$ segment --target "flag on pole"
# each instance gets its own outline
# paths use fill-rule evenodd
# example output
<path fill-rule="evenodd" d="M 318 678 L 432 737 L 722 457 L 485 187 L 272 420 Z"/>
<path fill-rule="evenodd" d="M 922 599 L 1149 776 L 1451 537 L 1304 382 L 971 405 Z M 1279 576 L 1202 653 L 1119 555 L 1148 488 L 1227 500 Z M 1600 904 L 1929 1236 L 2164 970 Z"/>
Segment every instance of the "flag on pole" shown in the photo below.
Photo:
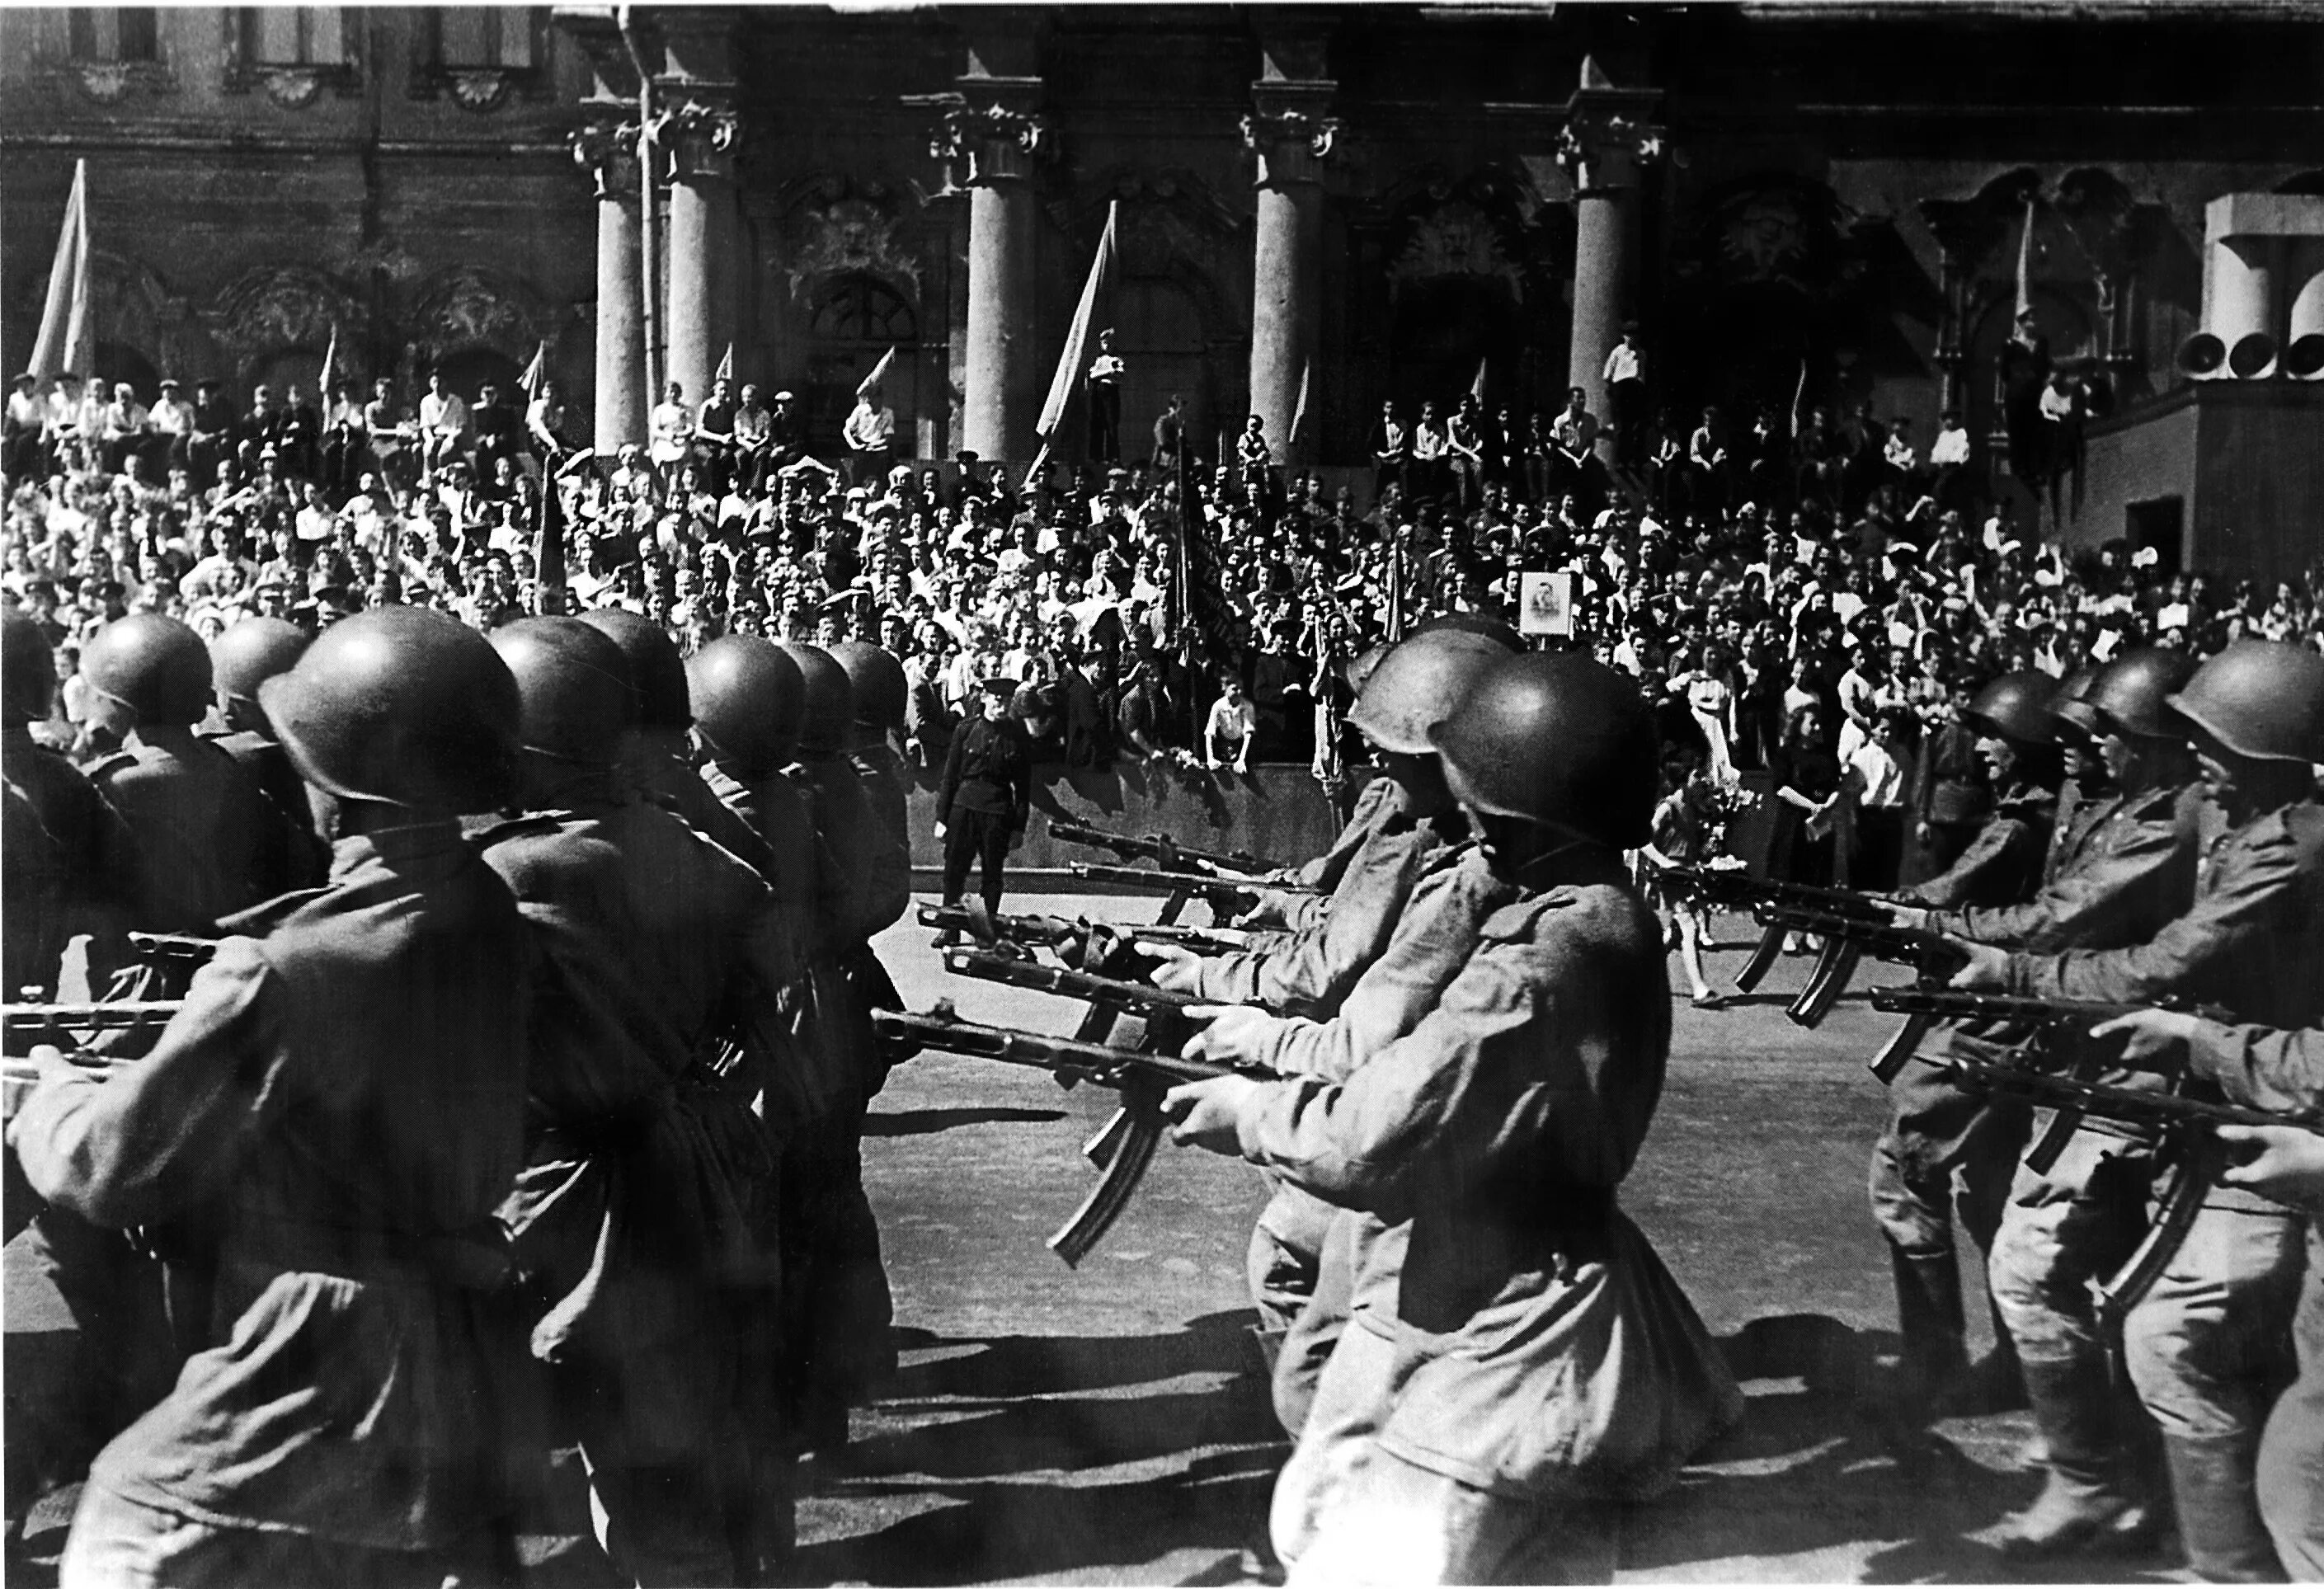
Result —
<path fill-rule="evenodd" d="M 2015 312 L 2021 316 L 2032 308 L 2032 263 L 2035 211 L 2034 197 L 2030 193 L 2026 199 L 2016 271 Z"/>
<path fill-rule="evenodd" d="M 544 338 L 538 344 L 535 354 L 519 379 L 518 384 L 530 399 L 539 395 L 539 388 L 545 377 L 545 360 L 546 345 Z"/>
<path fill-rule="evenodd" d="M 732 382 L 735 377 L 734 344 L 730 340 L 714 375 L 714 380 Z"/>
<path fill-rule="evenodd" d="M 538 519 L 535 571 L 539 588 L 538 616 L 558 616 L 564 611 L 564 591 L 567 582 L 564 517 L 558 479 L 552 477 L 543 480 Z"/>
<path fill-rule="evenodd" d="M 318 379 L 317 398 L 319 408 L 327 416 L 330 409 L 331 396 L 336 377 L 336 359 L 337 328 L 334 323 L 328 340 Z"/>
<path fill-rule="evenodd" d="M 1488 359 L 1481 356 L 1470 389 L 1470 396 L 1481 409 L 1485 400 Z"/>
<path fill-rule="evenodd" d="M 91 323 L 86 160 L 78 161 L 61 225 L 42 316 L 30 371 L 45 382 L 66 370 L 86 379 L 94 373 L 96 330 Z"/>
<path fill-rule="evenodd" d="M 1118 201 L 1111 201 L 1102 235 L 1037 427 L 1037 435 L 1045 442 L 1055 436 L 1062 423 L 1067 404 L 1077 383 L 1099 301 L 1109 280 L 1116 254 Z"/>
<path fill-rule="evenodd" d="M 896 346 L 891 344 L 855 390 L 859 400 L 868 396 L 872 390 L 881 385 L 892 364 L 897 352 Z"/>
<path fill-rule="evenodd" d="M 1308 414 L 1312 361 L 1303 363 L 1302 372 L 1286 445 L 1286 449 L 1296 443 L 1302 436 Z"/>

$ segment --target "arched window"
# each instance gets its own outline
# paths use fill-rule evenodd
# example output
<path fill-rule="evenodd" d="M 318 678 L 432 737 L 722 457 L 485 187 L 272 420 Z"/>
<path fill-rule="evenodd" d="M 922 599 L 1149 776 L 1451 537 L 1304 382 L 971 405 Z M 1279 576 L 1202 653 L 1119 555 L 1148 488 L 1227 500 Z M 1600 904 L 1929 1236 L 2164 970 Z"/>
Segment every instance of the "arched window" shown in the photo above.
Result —
<path fill-rule="evenodd" d="M 855 389 L 891 346 L 898 351 L 883 384 L 883 400 L 896 412 L 899 451 L 910 452 L 918 409 L 917 308 L 883 279 L 861 272 L 830 278 L 812 300 L 807 320 L 808 341 L 805 383 L 798 392 L 811 448 L 822 456 L 837 456 L 842 449 L 841 430 L 856 400 Z"/>

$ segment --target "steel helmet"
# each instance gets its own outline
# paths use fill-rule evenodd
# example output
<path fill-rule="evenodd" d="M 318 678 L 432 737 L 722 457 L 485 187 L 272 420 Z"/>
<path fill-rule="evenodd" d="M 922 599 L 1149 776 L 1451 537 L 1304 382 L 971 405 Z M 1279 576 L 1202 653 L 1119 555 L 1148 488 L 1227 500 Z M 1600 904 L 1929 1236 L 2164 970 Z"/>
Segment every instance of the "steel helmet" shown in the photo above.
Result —
<path fill-rule="evenodd" d="M 2100 671 L 2097 666 L 2085 666 L 2071 672 L 2057 685 L 2049 704 L 2049 710 L 2061 730 L 2070 730 L 2084 736 L 2092 736 L 2101 731 L 2096 714 L 2089 703 L 2089 697 Z"/>
<path fill-rule="evenodd" d="M 2201 665 L 2183 688 L 2167 698 L 2167 705 L 2180 717 L 2231 752 L 2248 758 L 2312 763 L 2324 762 L 2324 656 L 2308 648 L 2285 642 L 2244 639 L 2234 643 Z"/>
<path fill-rule="evenodd" d="M 1508 653 L 1518 653 L 1526 649 L 1524 637 L 1506 621 L 1481 613 L 1463 611 L 1441 614 L 1419 623 L 1406 638 L 1447 631 L 1466 633 L 1481 636 L 1493 641 Z"/>
<path fill-rule="evenodd" d="M 336 794 L 437 813 L 481 813 L 503 807 L 515 796 L 520 707 L 516 681 L 484 636 L 441 612 L 397 605 L 363 611 L 334 624 L 313 641 L 290 669 L 260 684 L 258 699 L 286 752 L 306 781 Z"/>
<path fill-rule="evenodd" d="M 798 666 L 804 685 L 804 712 L 798 736 L 798 749 L 804 757 L 829 757 L 845 747 L 848 728 L 855 719 L 855 698 L 846 673 L 829 652 L 812 645 L 789 641 L 780 647 Z"/>
<path fill-rule="evenodd" d="M 643 616 L 623 609 L 595 609 L 578 615 L 579 620 L 609 638 L 621 648 L 638 693 L 641 725 L 650 729 L 685 729 L 692 722 L 685 661 L 667 631 Z"/>
<path fill-rule="evenodd" d="M 208 650 L 194 629 L 177 620 L 156 613 L 134 613 L 106 625 L 89 640 L 81 656 L 81 674 L 94 691 L 127 715 L 128 721 L 115 725 L 124 729 L 143 724 L 192 724 L 205 716 L 211 703 L 212 673 Z"/>
<path fill-rule="evenodd" d="M 1429 730 L 1450 715 L 1484 670 L 1512 653 L 1485 635 L 1453 628 L 1417 633 L 1389 650 L 1370 674 L 1347 721 L 1386 751 L 1413 755 L 1434 754 Z"/>
<path fill-rule="evenodd" d="M 883 730 L 904 727 L 908 686 L 901 664 L 887 650 L 868 641 L 852 639 L 834 644 L 827 651 L 844 671 L 853 691 L 855 722 Z"/>
<path fill-rule="evenodd" d="M 57 688 L 52 649 L 38 621 L 16 608 L 0 609 L 0 696 L 5 698 L 5 722 L 11 727 L 48 718 Z"/>
<path fill-rule="evenodd" d="M 728 635 L 707 643 L 687 663 L 687 676 L 695 711 L 695 730 L 715 758 L 731 764 L 728 770 L 747 783 L 765 778 L 789 760 L 797 746 L 804 711 L 804 684 L 798 666 L 782 648 L 754 635 Z"/>
<path fill-rule="evenodd" d="M 2139 737 L 2177 739 L 2181 734 L 2166 712 L 2165 701 L 2186 686 L 2200 665 L 2184 651 L 2146 647 L 2126 653 L 2098 671 L 2086 703 L 2100 732 L 2117 732 Z"/>
<path fill-rule="evenodd" d="M 638 699 L 626 659 L 615 641 L 594 627 L 572 617 L 544 617 L 516 620 L 493 631 L 488 638 L 516 680 L 521 705 L 520 727 L 522 749 L 549 758 L 589 767 L 611 766 L 619 754 L 623 735 L 639 721 Z"/>
<path fill-rule="evenodd" d="M 255 616 L 236 622 L 208 643 L 215 693 L 221 708 L 237 701 L 255 704 L 257 687 L 263 680 L 290 669 L 313 638 L 305 629 L 280 618 Z"/>
<path fill-rule="evenodd" d="M 1390 648 L 1385 645 L 1377 645 L 1349 659 L 1342 666 L 1343 678 L 1351 691 L 1360 693 L 1371 673 L 1387 655 Z"/>
<path fill-rule="evenodd" d="M 1430 734 L 1455 796 L 1479 810 L 1569 830 L 1614 847 L 1633 848 L 1647 840 L 1659 783 L 1658 749 L 1651 710 L 1628 677 L 1578 653 L 1504 655 L 1479 676 L 1460 705 Z"/>
<path fill-rule="evenodd" d="M 1963 717 L 1970 727 L 2025 746 L 2046 746 L 2054 742 L 2056 725 L 2048 706 L 2058 692 L 2058 681 L 2038 669 L 2028 669 L 2004 675 L 1987 683 L 1972 700 Z"/>

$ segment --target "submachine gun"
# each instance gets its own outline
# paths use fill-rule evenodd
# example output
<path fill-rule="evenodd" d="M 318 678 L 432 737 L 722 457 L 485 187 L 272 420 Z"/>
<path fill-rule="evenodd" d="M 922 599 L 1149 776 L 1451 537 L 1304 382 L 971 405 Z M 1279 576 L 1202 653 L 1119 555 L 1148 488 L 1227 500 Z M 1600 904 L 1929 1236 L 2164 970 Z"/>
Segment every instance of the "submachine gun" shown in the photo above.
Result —
<path fill-rule="evenodd" d="M 1307 885 L 1288 882 L 1263 883 L 1252 877 L 1226 877 L 1205 872 L 1126 867 L 1074 862 L 1071 868 L 1074 877 L 1090 883 L 1163 892 L 1172 896 L 1174 904 L 1199 897 L 1210 905 L 1215 913 L 1232 910 L 1261 888 L 1293 894 L 1315 894 L 1322 891 Z"/>
<path fill-rule="evenodd" d="M 1874 897 L 1851 891 L 1753 877 L 1741 868 L 1674 867 L 1660 874 L 1660 878 L 1681 891 L 1722 908 L 1757 913 L 1762 906 L 1780 906 L 1828 913 L 1877 924 L 1890 921 L 1886 905 Z M 1753 992 L 1781 958 L 1784 941 L 1791 928 L 1766 923 L 1763 917 L 1761 937 L 1734 979 L 1739 991 Z"/>
<path fill-rule="evenodd" d="M 1166 1125 L 1160 1101 L 1168 1088 L 1180 1083 L 1240 1073 L 1271 1079 L 1269 1070 L 1238 1068 L 968 1022 L 959 1018 L 948 1003 L 940 1003 L 927 1015 L 875 1010 L 872 1017 L 881 1040 L 1045 1070 L 1066 1088 L 1085 1082 L 1116 1090 L 1122 1105 L 1084 1148 L 1084 1156 L 1103 1171 L 1100 1180 L 1073 1215 L 1048 1240 L 1047 1246 L 1070 1266 L 1076 1266 L 1123 1212 L 1150 1162 Z"/>
<path fill-rule="evenodd" d="M 1037 948 L 1048 948 L 1066 962 L 1093 971 L 1103 969 L 1133 939 L 1179 944 L 1203 953 L 1235 952 L 1250 947 L 1255 935 L 1233 929 L 1169 924 L 1148 925 L 1120 924 L 1040 914 L 995 914 L 985 910 L 980 900 L 955 905 L 920 905 L 917 914 L 920 925 L 966 934 L 982 948 L 999 952 L 1023 952 Z"/>
<path fill-rule="evenodd" d="M 1894 925 L 1885 904 L 1853 896 L 1864 908 L 1852 912 L 1762 904 L 1754 914 L 1770 932 L 1808 933 L 1825 940 L 1813 969 L 1785 1013 L 1795 1024 L 1811 1028 L 1819 1025 L 1846 990 L 1863 958 L 1868 957 L 1912 968 L 1925 986 L 1944 979 L 1967 962 L 1966 953 L 1958 943 L 1937 932 Z M 1885 1081 L 1894 1079 L 1931 1024 L 1927 1017 L 1908 1017 L 1876 1056 L 1871 1068 Z"/>
<path fill-rule="evenodd" d="M 138 1062 L 134 1057 L 101 1052 L 89 1046 L 107 1033 L 156 1035 L 182 1007 L 176 1000 L 125 1003 L 9 1005 L 0 1011 L 0 1121 L 12 1121 L 40 1079 L 41 1068 L 32 1051 L 46 1044 L 78 1068 L 106 1073 Z M 36 1216 L 41 1203 L 24 1180 L 13 1144 L 5 1149 L 5 1162 L 0 1162 L 0 1240 L 11 1240 Z"/>
<path fill-rule="evenodd" d="M 1939 1063 L 1956 1084 L 1967 1090 L 2055 1110 L 2052 1124 L 2026 1157 L 2037 1172 L 2053 1163 L 2070 1138 L 2091 1118 L 2108 1122 L 2135 1138 L 2153 1143 L 2157 1165 L 2168 1171 L 2156 1215 L 2141 1244 L 2098 1289 L 2104 1316 L 2116 1324 L 2135 1305 L 2179 1250 L 2229 1157 L 2215 1129 L 2222 1125 L 2293 1126 L 2324 1136 L 2324 1110 L 2277 1113 L 2234 1105 L 2178 1062 L 2148 1067 L 2158 1079 L 2153 1087 L 2127 1086 L 2098 1079 L 2102 1069 L 2125 1069 L 2124 1058 L 2080 1042 L 2067 1072 L 2038 1063 L 2061 1036 L 2077 1037 L 2107 1018 L 2153 1006 L 2095 1001 L 2055 1001 L 1950 990 L 1902 988 L 1874 991 L 1875 1008 L 1937 1020 L 1988 1023 L 2021 1037 L 2018 1048 L 1983 1039 L 1959 1045 Z M 2232 1019 L 2223 1012 L 2197 1009 L 2207 1019 Z"/>
<path fill-rule="evenodd" d="M 1284 869 L 1277 864 L 1244 851 L 1215 852 L 1184 845 L 1164 833 L 1135 838 L 1074 822 L 1051 820 L 1047 832 L 1063 841 L 1111 851 L 1123 859 L 1151 859 L 1167 874 L 1204 868 L 1256 880 Z"/>

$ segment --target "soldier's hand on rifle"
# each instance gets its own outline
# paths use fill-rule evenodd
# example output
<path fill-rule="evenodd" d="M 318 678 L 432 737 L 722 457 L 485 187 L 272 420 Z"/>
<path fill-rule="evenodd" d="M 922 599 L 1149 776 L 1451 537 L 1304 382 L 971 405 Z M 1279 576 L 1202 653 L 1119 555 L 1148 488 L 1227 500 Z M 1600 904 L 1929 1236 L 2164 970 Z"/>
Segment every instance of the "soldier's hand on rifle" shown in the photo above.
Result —
<path fill-rule="evenodd" d="M 1960 939 L 1948 938 L 1947 941 L 1965 955 L 1965 962 L 1949 980 L 1948 987 L 1972 991 L 2006 991 L 2008 952 L 2001 949 Z"/>
<path fill-rule="evenodd" d="M 1914 931 L 1928 931 L 1933 913 L 1926 908 L 1914 905 L 1891 904 L 1886 906 L 1893 924 L 1899 928 Z"/>
<path fill-rule="evenodd" d="M 1168 1090 L 1163 1100 L 1163 1108 L 1173 1121 L 1172 1138 L 1178 1145 L 1199 1147 L 1231 1156 L 1240 1153 L 1239 1120 L 1242 1106 L 1260 1084 L 1246 1077 L 1229 1076 L 1183 1084 Z"/>
<path fill-rule="evenodd" d="M 1139 951 L 1157 961 L 1150 973 L 1150 979 L 1157 987 L 1169 991 L 1193 994 L 1200 991 L 1202 957 L 1182 945 L 1141 939 Z"/>
<path fill-rule="evenodd" d="M 1189 1040 L 1182 1051 L 1182 1057 L 1227 1064 L 1264 1060 L 1268 1039 L 1278 1026 L 1278 1018 L 1254 1006 L 1196 1005 L 1188 1007 L 1185 1014 L 1191 1019 L 1209 1022 L 1210 1025 Z"/>
<path fill-rule="evenodd" d="M 2162 1058 L 2196 1036 L 2200 1018 L 2190 1013 L 2158 1009 L 2148 1009 L 2127 1013 L 2090 1028 L 2091 1038 L 2119 1036 L 2126 1038 L 2125 1059 L 2134 1062 Z"/>
<path fill-rule="evenodd" d="M 2245 1187 L 2282 1203 L 2310 1208 L 2324 1206 L 2324 1135 L 2300 1126 L 2219 1125 L 2216 1134 L 2228 1147 L 2231 1162 L 2220 1173 L 2222 1182 Z"/>

